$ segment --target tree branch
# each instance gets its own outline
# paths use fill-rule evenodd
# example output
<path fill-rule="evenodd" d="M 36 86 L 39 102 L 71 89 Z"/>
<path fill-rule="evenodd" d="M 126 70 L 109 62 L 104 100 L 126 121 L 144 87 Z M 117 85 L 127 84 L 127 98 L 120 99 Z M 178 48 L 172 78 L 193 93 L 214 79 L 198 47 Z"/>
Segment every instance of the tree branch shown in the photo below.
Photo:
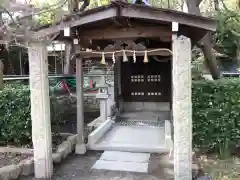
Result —
<path fill-rule="evenodd" d="M 223 0 L 221 0 L 221 4 L 222 3 L 225 10 L 229 11 L 229 10 Z"/>
<path fill-rule="evenodd" d="M 7 13 L 13 22 L 14 22 L 14 20 L 11 14 L 7 9 L 0 5 L 0 9 L 4 10 L 2 11 L 1 12 L 1 21 L 2 19 L 2 14 L 3 12 Z"/>

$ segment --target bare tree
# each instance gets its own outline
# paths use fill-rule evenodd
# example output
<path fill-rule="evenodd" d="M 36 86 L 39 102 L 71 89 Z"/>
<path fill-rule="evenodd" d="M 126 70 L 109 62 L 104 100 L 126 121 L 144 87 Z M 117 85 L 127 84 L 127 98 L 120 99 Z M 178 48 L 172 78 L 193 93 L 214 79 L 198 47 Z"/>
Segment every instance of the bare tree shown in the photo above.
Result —
<path fill-rule="evenodd" d="M 34 41 L 43 40 L 47 40 L 52 41 L 52 36 L 41 37 L 41 39 L 35 36 L 35 29 L 37 25 L 35 17 L 47 12 L 59 10 L 63 5 L 67 3 L 67 0 L 59 0 L 57 3 L 42 9 L 36 8 L 32 3 L 31 5 L 31 0 L 25 0 L 25 3 L 19 3 L 14 0 L 0 0 L 0 45 L 2 46 L 1 51 L 8 51 L 8 46 L 18 46 L 28 48 L 28 43 Z M 0 87 L 3 82 L 3 66 L 1 66 L 0 79 Z"/>
<path fill-rule="evenodd" d="M 206 63 L 213 78 L 214 79 L 219 79 L 220 77 L 220 71 L 218 67 L 218 64 L 216 58 L 213 53 L 212 48 L 213 48 L 212 43 L 212 35 L 213 34 L 209 33 L 203 38 L 201 45 L 201 48 L 205 57 Z M 192 14 L 198 15 L 202 15 L 201 14 L 199 6 L 202 1 L 203 0 L 186 0 L 186 1 L 188 8 L 188 12 Z"/>

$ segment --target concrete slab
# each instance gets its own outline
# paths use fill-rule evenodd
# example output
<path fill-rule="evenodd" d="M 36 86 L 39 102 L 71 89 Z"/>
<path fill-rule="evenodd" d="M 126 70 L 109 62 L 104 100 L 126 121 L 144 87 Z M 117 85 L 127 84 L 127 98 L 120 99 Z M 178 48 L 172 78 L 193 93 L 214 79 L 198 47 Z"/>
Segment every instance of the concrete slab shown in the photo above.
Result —
<path fill-rule="evenodd" d="M 100 158 L 94 165 L 92 168 L 93 169 L 99 169 L 106 170 L 119 171 L 138 172 L 147 173 L 148 171 L 148 166 L 150 158 L 150 153 L 132 153 L 128 152 L 110 151 L 105 151 Z"/>
<path fill-rule="evenodd" d="M 101 160 L 110 161 L 115 161 L 132 162 L 141 163 L 145 163 L 149 162 L 150 157 L 150 153 L 134 153 L 128 152 L 112 151 L 106 151 L 102 154 L 101 159 Z"/>
<path fill-rule="evenodd" d="M 135 172 L 148 173 L 148 163 L 144 163 L 128 162 L 114 161 L 110 161 L 98 160 L 95 164 L 92 169 L 109 170 L 114 171 L 118 171 Z"/>
<path fill-rule="evenodd" d="M 117 125 L 112 127 L 104 136 L 104 137 L 94 144 L 95 145 L 91 144 L 92 145 L 87 148 L 94 150 L 106 150 L 117 151 L 138 152 L 145 152 L 154 153 L 152 152 L 160 153 L 169 152 L 169 149 L 166 149 L 165 142 L 165 138 L 164 127 L 160 127 L 138 126 L 119 126 Z"/>

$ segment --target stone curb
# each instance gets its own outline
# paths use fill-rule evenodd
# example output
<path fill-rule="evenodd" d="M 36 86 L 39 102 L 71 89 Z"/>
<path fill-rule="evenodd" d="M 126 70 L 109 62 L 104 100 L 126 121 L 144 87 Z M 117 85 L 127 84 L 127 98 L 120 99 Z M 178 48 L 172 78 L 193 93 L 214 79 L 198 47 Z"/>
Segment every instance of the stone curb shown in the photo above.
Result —
<path fill-rule="evenodd" d="M 0 147 L 0 153 L 7 153 L 5 152 L 12 153 L 18 153 L 32 155 L 33 153 L 33 149 L 27 148 L 22 148 L 8 147 Z"/>
<path fill-rule="evenodd" d="M 34 157 L 29 158 L 31 159 L 26 159 L 22 160 L 19 164 L 15 165 L 10 165 L 0 168 L 0 180 L 13 180 L 18 179 L 20 175 L 26 176 L 34 173 Z M 68 137 L 66 141 L 63 141 L 59 146 L 58 144 L 56 153 L 52 154 L 53 163 L 56 164 L 60 163 L 63 160 L 70 154 L 73 152 L 77 143 L 78 135 L 73 135 Z M 0 152 L 23 153 L 21 154 L 33 154 L 33 153 L 32 149 L 20 148 L 6 148 L 0 147 Z"/>

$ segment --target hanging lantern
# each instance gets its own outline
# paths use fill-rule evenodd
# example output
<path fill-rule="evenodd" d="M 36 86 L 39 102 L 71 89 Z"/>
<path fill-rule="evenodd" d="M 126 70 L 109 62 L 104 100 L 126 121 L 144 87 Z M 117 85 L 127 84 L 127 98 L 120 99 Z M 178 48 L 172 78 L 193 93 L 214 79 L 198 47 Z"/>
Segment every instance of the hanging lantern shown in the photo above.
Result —
<path fill-rule="evenodd" d="M 128 60 L 128 58 L 124 49 L 123 54 L 123 62 L 127 62 Z"/>
<path fill-rule="evenodd" d="M 133 62 L 136 63 L 136 53 L 134 49 L 133 56 Z"/>
<path fill-rule="evenodd" d="M 147 51 L 145 51 L 144 60 L 143 62 L 146 63 L 148 63 L 148 58 Z"/>
<path fill-rule="evenodd" d="M 100 63 L 102 64 L 106 64 L 104 52 L 102 52 L 102 58 Z"/>
<path fill-rule="evenodd" d="M 113 51 L 112 58 L 113 63 L 114 65 L 116 61 L 115 57 L 115 53 Z"/>

